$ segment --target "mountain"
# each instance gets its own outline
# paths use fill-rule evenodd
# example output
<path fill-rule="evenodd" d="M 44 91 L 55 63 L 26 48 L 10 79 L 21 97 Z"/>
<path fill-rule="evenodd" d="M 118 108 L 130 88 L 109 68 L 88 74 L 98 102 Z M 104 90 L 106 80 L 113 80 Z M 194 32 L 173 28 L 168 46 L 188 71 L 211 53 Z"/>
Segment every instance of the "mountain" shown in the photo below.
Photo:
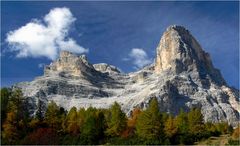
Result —
<path fill-rule="evenodd" d="M 119 102 L 125 112 L 129 115 L 134 107 L 139 107 L 143 109 L 147 107 L 151 98 L 156 96 L 159 102 L 160 110 L 177 115 L 181 108 L 186 111 L 193 107 L 201 108 L 201 111 L 204 116 L 204 120 L 214 122 L 226 121 L 235 127 L 239 122 L 239 114 L 240 110 L 239 103 L 239 90 L 229 87 L 223 78 L 220 72 L 213 65 L 209 54 L 204 51 L 200 45 L 187 29 L 181 26 L 172 25 L 168 27 L 164 33 L 156 50 L 157 53 L 155 62 L 138 71 L 126 74 L 122 73 L 118 68 L 104 63 L 96 64 L 89 63 L 85 55 L 78 55 L 65 51 L 60 52 L 60 57 L 49 65 L 45 67 L 43 76 L 38 77 L 30 82 L 22 82 L 14 85 L 13 88 L 21 88 L 24 94 L 31 103 L 32 113 L 36 112 L 37 102 L 42 101 L 46 104 L 52 100 L 61 106 L 68 110 L 72 107 L 87 107 L 91 106 L 99 108 L 107 108 L 115 101 Z"/>

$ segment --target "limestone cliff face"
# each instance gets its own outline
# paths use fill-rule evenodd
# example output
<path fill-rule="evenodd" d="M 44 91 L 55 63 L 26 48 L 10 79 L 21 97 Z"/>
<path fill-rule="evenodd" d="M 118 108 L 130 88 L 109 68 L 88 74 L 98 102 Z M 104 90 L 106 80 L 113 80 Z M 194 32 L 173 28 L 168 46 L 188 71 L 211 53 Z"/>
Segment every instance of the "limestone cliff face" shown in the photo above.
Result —
<path fill-rule="evenodd" d="M 48 66 L 46 66 L 44 71 L 45 75 L 48 75 L 55 72 L 63 73 L 67 73 L 74 76 L 81 76 L 85 73 L 86 74 L 92 73 L 90 72 L 94 70 L 94 67 L 90 64 L 89 64 L 85 55 L 78 56 L 70 52 L 66 51 L 62 51 L 61 53 L 60 51 L 60 56 L 56 61 L 52 63 Z"/>
<path fill-rule="evenodd" d="M 174 73 L 178 74 L 185 71 L 188 72 L 198 72 L 199 78 L 203 78 L 207 76 L 215 82 L 221 85 L 225 84 L 225 82 L 220 73 L 217 69 L 214 68 L 209 54 L 204 51 L 196 40 L 190 33 L 188 30 L 181 26 L 172 25 L 174 26 L 169 26 L 163 35 L 157 48 L 157 55 L 155 65 L 155 71 L 156 73 L 160 73 L 164 71 L 169 70 Z"/>
<path fill-rule="evenodd" d="M 160 110 L 175 115 L 179 113 L 180 109 L 187 111 L 195 107 L 200 108 L 205 121 L 217 122 L 226 121 L 235 127 L 239 122 L 240 105 L 239 102 L 239 90 L 230 87 L 226 84 L 219 71 L 215 69 L 211 61 L 209 54 L 204 51 L 188 30 L 181 26 L 170 26 L 163 35 L 157 49 L 157 53 L 156 62 L 138 71 L 126 74 L 120 72 L 116 67 L 104 63 L 96 64 L 92 64 L 88 62 L 86 56 L 82 55 L 78 55 L 65 51 L 61 52 L 59 58 L 48 66 L 45 67 L 44 75 L 37 78 L 30 82 L 24 82 L 14 85 L 13 88 L 21 88 L 24 94 L 32 104 L 32 114 L 35 114 L 38 100 L 44 101 L 45 105 L 52 100 L 61 106 L 68 110 L 74 106 L 78 108 L 91 106 L 99 108 L 107 108 L 116 101 L 120 103 L 124 111 L 129 115 L 134 107 L 138 107 L 144 109 L 148 107 L 150 99 L 155 96 L 158 99 Z"/>

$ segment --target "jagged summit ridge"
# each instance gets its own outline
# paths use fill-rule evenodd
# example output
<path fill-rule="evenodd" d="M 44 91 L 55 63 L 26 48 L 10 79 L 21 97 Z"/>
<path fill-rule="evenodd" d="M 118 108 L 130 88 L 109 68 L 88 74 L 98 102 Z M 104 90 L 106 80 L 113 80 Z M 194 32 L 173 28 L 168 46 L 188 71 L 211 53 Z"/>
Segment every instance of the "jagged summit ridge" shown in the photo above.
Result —
<path fill-rule="evenodd" d="M 45 66 L 44 71 L 44 75 L 48 76 L 47 75 L 55 73 L 56 74 L 66 74 L 70 75 L 75 76 L 91 75 L 91 73 L 98 72 L 96 71 L 103 73 L 107 73 L 111 74 L 120 73 L 120 70 L 116 67 L 115 66 L 104 63 L 92 64 L 88 62 L 86 55 L 77 55 L 72 53 L 68 51 L 61 51 L 58 59 L 49 65 Z"/>
<path fill-rule="evenodd" d="M 55 61 L 54 62 L 47 66 L 45 66 L 44 73 L 46 75 L 48 75 L 52 73 L 68 73 L 71 75 L 76 76 L 80 76 L 84 74 L 84 73 L 87 74 L 92 71 L 94 70 L 94 68 L 87 60 L 86 56 L 84 55 L 78 56 L 70 52 L 66 51 L 61 51 L 60 53 L 60 57 Z"/>
<path fill-rule="evenodd" d="M 96 64 L 92 64 L 88 62 L 86 56 L 78 55 L 65 51 L 61 52 L 60 57 L 55 61 L 45 68 L 45 74 L 37 78 L 31 82 L 24 82 L 14 85 L 14 87 L 21 88 L 32 104 L 32 110 L 34 114 L 38 100 L 42 100 L 46 103 L 52 100 L 61 106 L 68 110 L 72 107 L 87 107 L 91 106 L 99 108 L 108 108 L 112 103 L 116 101 L 120 103 L 124 111 L 129 115 L 134 107 L 138 107 L 143 109 L 147 107 L 152 96 L 158 98 L 160 110 L 176 115 L 182 109 L 187 111 L 191 108 L 196 107 L 200 108 L 204 116 L 204 120 L 215 122 L 226 121 L 235 126 L 239 123 L 239 90 L 228 87 L 220 73 L 212 64 L 210 57 L 202 48 L 188 30 L 181 26 L 169 26 L 163 35 L 157 48 L 156 62 L 136 72 L 126 74 L 122 73 L 116 67 L 104 63 Z"/>

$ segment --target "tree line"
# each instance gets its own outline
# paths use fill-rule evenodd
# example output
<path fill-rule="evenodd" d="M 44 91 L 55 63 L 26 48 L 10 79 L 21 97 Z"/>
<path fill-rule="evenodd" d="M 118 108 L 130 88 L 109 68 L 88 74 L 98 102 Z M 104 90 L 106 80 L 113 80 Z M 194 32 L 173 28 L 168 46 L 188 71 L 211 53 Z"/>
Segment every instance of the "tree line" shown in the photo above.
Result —
<path fill-rule="evenodd" d="M 198 141 L 209 138 L 211 136 L 218 136 L 222 134 L 235 134 L 235 137 L 239 136 L 239 132 L 233 129 L 228 123 L 204 123 L 202 114 L 200 109 L 194 108 L 187 112 L 181 110 L 179 114 L 175 116 L 159 111 L 160 107 L 156 98 L 152 98 L 148 108 L 144 110 L 137 108 L 133 109 L 131 116 L 129 117 L 123 112 L 120 105 L 116 102 L 108 109 L 99 109 L 92 107 L 86 109 L 73 107 L 68 112 L 63 108 L 58 106 L 55 102 L 51 101 L 47 106 L 46 112 L 43 103 L 39 99 L 37 106 L 37 110 L 34 116 L 30 115 L 28 107 L 29 105 L 22 93 L 21 90 L 11 90 L 7 88 L 1 88 L 1 144 L 30 144 L 73 145 L 87 145 L 110 144 L 122 144 L 126 145 L 141 144 L 171 145 L 182 144 L 193 144 Z M 237 143 L 233 139 L 231 143 Z"/>

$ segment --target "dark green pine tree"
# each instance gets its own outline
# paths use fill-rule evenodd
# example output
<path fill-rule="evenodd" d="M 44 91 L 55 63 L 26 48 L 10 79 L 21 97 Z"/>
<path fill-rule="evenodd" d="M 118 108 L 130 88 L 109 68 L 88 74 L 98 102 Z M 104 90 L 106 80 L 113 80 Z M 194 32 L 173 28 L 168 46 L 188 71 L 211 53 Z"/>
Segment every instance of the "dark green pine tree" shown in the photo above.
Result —
<path fill-rule="evenodd" d="M 44 117 L 44 109 L 45 105 L 44 107 L 44 102 L 38 98 L 38 102 L 37 106 L 36 117 L 39 121 L 43 121 Z"/>
<path fill-rule="evenodd" d="M 102 111 L 98 110 L 96 114 L 97 116 L 96 123 L 97 121 L 96 125 L 96 129 L 97 139 L 101 140 L 104 139 L 105 134 L 104 131 L 106 130 L 107 126 L 107 125 L 104 114 Z"/>
<path fill-rule="evenodd" d="M 79 144 L 98 144 L 98 136 L 97 119 L 96 111 L 98 111 L 95 108 L 89 107 L 86 111 L 86 116 L 84 122 L 84 123 L 81 130 L 81 143 Z"/>

